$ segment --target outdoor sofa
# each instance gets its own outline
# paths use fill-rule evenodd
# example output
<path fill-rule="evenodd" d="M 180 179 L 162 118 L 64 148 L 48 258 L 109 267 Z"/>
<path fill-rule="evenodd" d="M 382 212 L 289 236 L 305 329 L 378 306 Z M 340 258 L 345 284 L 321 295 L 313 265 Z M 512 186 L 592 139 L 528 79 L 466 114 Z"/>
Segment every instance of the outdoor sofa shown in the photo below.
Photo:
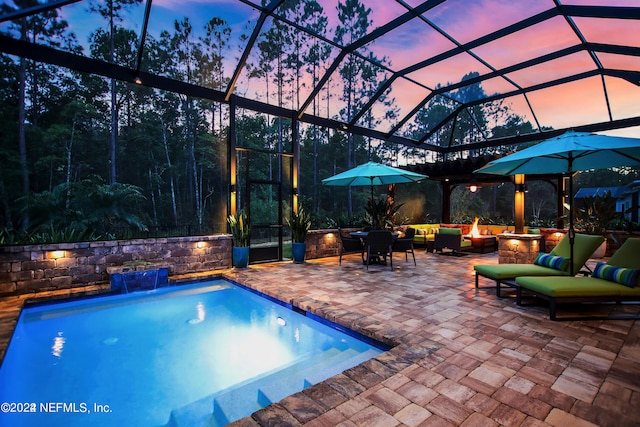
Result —
<path fill-rule="evenodd" d="M 435 235 L 439 232 L 441 228 L 455 228 L 451 225 L 447 226 L 437 223 L 430 223 L 428 224 L 411 224 L 406 226 L 416 230 L 413 241 L 414 245 L 425 246 L 428 252 L 433 252 L 434 246 Z M 514 233 L 515 227 L 512 225 L 482 225 L 478 225 L 479 232 L 483 235 L 496 235 L 506 233 Z M 527 227 L 525 227 L 522 233 L 528 233 Z M 468 225 L 468 229 L 472 226 Z M 454 227 L 458 229 L 462 227 Z M 464 224 L 460 226 L 467 226 Z"/>
<path fill-rule="evenodd" d="M 473 266 L 476 274 L 475 283 L 475 287 L 479 288 L 479 277 L 481 276 L 495 281 L 497 297 L 501 297 L 501 284 L 506 284 L 513 287 L 513 280 L 521 276 L 571 276 L 570 269 L 570 262 L 568 261 L 555 266 L 540 265 L 535 263 L 531 264 L 514 263 L 510 264 L 480 264 Z M 573 271 L 575 275 L 581 270 L 588 259 L 604 241 L 604 237 L 599 235 L 590 235 L 577 233 L 574 240 Z M 569 238 L 566 234 L 548 255 L 551 257 L 561 257 L 567 259 L 571 259 Z"/>
<path fill-rule="evenodd" d="M 516 301 L 518 305 L 522 305 L 522 292 L 549 301 L 549 314 L 551 320 L 579 320 L 593 318 L 593 316 L 584 317 L 564 317 L 560 319 L 556 317 L 557 305 L 563 303 L 605 303 L 640 302 L 640 238 L 628 238 L 612 256 L 606 264 L 598 263 L 590 277 L 541 277 L 525 276 L 516 278 Z M 640 316 L 619 315 L 621 316 L 610 315 L 604 317 L 610 319 L 639 319 Z"/>
<path fill-rule="evenodd" d="M 426 247 L 432 247 L 435 235 L 438 231 L 440 227 L 440 224 L 411 224 L 406 227 L 416 229 L 413 240 L 414 245 L 422 245 Z"/>

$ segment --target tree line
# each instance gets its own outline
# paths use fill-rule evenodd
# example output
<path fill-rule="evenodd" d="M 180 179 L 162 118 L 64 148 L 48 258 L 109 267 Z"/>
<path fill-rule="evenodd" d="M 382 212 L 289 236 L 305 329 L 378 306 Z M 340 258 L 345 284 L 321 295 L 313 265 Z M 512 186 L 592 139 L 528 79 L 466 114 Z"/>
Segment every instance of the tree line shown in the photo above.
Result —
<path fill-rule="evenodd" d="M 225 232 L 229 182 L 227 169 L 229 112 L 228 105 L 66 69 L 2 53 L 0 91 L 0 162 L 0 243 L 57 241 L 120 237 L 157 228 L 175 229 L 188 224 L 194 232 Z M 328 34 L 328 18 L 320 4 L 312 0 L 303 2 L 288 0 L 277 11 L 287 21 L 275 19 L 261 32 L 237 87 L 258 87 L 262 102 L 299 109 L 310 84 L 315 87 L 333 59 L 330 45 L 285 23 L 292 22 L 317 34 Z M 322 187 L 320 180 L 369 160 L 394 161 L 401 157 L 426 157 L 425 152 L 344 132 L 300 124 L 301 170 L 299 189 L 304 204 L 314 215 L 315 226 L 327 225 L 340 216 L 353 217 L 365 204 L 367 191 Z M 177 19 L 156 37 L 147 35 L 141 60 L 144 71 L 223 91 L 229 85 L 229 59 L 239 57 L 244 45 L 235 45 L 233 40 L 247 41 L 251 25 L 237 35 L 223 18 L 213 15 L 203 28 L 194 28 L 188 17 Z M 141 0 L 108 0 L 101 2 L 87 1 L 87 13 L 99 17 L 100 25 L 81 43 L 55 9 L 12 21 L 7 31 L 12 37 L 135 68 L 140 36 L 123 25 L 127 9 L 139 7 Z M 232 152 L 233 161 L 243 162 L 238 172 L 253 180 L 283 180 L 290 189 L 291 160 L 280 155 L 292 152 L 292 120 L 240 109 L 236 121 L 237 146 L 255 152 Z M 388 58 L 379 58 L 365 45 L 357 55 L 348 55 L 307 110 L 315 116 L 332 110 L 332 104 L 342 106 L 332 117 L 348 123 L 383 82 Z M 495 136 L 532 131 L 531 124 L 511 112 L 508 106 L 497 102 L 473 108 L 459 118 L 453 139 L 461 143 L 476 140 L 481 133 Z M 479 83 L 465 89 L 435 97 L 404 131 L 409 137 L 422 135 L 456 108 L 459 103 L 486 95 Z M 345 46 L 371 32 L 371 10 L 360 0 L 341 0 L 337 6 L 339 24 L 332 32 L 334 42 Z M 392 91 L 381 98 L 382 113 L 366 112 L 359 122 L 372 128 L 383 120 L 397 120 L 398 110 Z M 423 197 L 423 205 L 405 214 L 420 219 L 436 217 L 437 204 Z M 438 192 L 433 182 L 405 190 L 408 198 L 414 192 Z M 430 142 L 446 145 L 453 136 L 437 133 Z M 19 9 L 37 6 L 38 0 L 14 0 Z M 2 4 L 2 12 L 12 12 L 10 5 Z M 469 71 L 465 79 L 476 77 L 478 72 Z"/>

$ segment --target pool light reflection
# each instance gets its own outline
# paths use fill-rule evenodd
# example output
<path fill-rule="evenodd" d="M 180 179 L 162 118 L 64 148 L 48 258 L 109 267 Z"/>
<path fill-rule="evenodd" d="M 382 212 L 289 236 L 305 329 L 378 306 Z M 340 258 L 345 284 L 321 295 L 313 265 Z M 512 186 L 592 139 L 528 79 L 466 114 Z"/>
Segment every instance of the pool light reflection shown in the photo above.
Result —
<path fill-rule="evenodd" d="M 206 316 L 206 310 L 204 305 L 202 302 L 198 302 L 196 306 L 196 317 L 192 319 L 191 319 L 186 323 L 192 324 L 196 324 L 200 323 L 204 321 Z"/>
<path fill-rule="evenodd" d="M 58 336 L 54 337 L 52 349 L 52 354 L 54 357 L 61 358 L 61 356 L 66 340 L 63 336 L 63 332 L 58 332 Z"/>

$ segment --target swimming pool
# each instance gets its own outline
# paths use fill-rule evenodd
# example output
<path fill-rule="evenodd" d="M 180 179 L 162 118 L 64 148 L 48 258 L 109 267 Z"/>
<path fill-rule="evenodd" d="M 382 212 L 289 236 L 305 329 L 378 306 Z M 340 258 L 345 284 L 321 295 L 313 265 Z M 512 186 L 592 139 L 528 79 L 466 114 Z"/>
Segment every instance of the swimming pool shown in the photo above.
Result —
<path fill-rule="evenodd" d="M 23 309 L 0 371 L 0 426 L 17 426 L 173 426 L 224 425 L 382 353 L 382 349 L 316 321 L 222 279 L 149 291 L 32 307 Z"/>

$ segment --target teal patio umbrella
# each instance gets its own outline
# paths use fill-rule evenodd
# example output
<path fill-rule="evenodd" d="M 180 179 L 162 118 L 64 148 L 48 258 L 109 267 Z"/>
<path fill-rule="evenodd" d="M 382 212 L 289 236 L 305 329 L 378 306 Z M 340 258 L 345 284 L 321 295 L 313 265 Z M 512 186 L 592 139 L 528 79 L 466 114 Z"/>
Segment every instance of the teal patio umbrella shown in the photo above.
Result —
<path fill-rule="evenodd" d="M 425 175 L 401 169 L 370 161 L 366 163 L 333 176 L 322 180 L 323 184 L 329 186 L 371 186 L 371 197 L 373 200 L 373 186 L 378 185 L 384 185 L 402 183 L 418 182 L 428 177 Z"/>
<path fill-rule="evenodd" d="M 634 138 L 608 136 L 584 132 L 569 131 L 558 136 L 542 141 L 535 145 L 493 161 L 474 172 L 503 175 L 561 174 L 569 175 L 569 237 L 571 245 L 571 258 L 573 258 L 574 223 L 573 206 L 573 181 L 572 176 L 575 172 L 596 169 L 627 166 L 636 167 L 640 166 L 640 139 Z"/>

